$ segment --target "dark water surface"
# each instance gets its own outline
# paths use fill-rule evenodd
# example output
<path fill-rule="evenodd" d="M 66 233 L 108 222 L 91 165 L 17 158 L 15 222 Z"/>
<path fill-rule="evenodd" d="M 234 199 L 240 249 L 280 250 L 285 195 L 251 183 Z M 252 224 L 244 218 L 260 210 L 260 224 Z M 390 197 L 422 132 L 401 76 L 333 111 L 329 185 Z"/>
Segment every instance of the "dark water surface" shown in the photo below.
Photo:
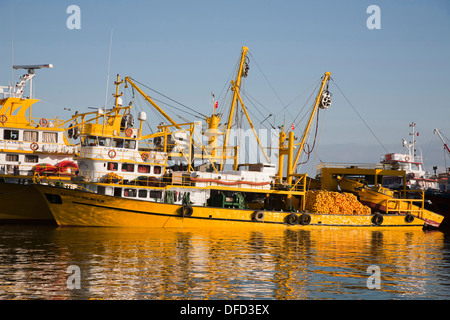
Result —
<path fill-rule="evenodd" d="M 77 300 L 98 299 L 264 299 L 279 300 L 302 299 L 450 299 L 450 234 L 439 231 L 428 231 L 408 229 L 336 228 L 262 230 L 258 229 L 180 229 L 110 228 L 62 228 L 50 226 L 18 226 L 2 225 L 0 229 L 0 300 L 57 299 Z"/>

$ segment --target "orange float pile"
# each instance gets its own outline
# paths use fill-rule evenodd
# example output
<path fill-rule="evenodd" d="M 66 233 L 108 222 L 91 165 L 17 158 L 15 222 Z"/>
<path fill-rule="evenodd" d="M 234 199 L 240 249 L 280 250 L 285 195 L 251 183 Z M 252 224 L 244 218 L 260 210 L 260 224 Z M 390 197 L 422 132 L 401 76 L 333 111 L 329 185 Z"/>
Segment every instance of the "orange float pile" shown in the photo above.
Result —
<path fill-rule="evenodd" d="M 319 190 L 321 191 L 307 191 L 306 196 L 306 210 L 314 213 L 331 214 L 361 215 L 371 215 L 371 208 L 360 203 L 355 195 L 350 193 L 342 193 L 336 192 Z"/>

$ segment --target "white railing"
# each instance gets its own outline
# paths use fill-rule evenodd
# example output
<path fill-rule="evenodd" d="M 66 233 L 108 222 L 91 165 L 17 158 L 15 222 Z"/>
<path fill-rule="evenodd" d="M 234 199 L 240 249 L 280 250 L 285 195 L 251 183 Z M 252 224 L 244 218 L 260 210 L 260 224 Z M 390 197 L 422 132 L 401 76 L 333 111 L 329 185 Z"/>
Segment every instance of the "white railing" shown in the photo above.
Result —
<path fill-rule="evenodd" d="M 3 152 L 7 152 L 8 150 L 15 151 L 29 151 L 42 152 L 52 154 L 52 153 L 71 154 L 75 154 L 78 150 L 79 147 L 75 145 L 71 146 L 61 143 L 53 143 L 33 142 L 29 142 L 10 140 L 0 140 L 0 150 Z"/>
<path fill-rule="evenodd" d="M 341 168 L 362 169 L 390 169 L 393 167 L 390 165 L 378 163 L 348 163 L 326 162 L 322 162 L 316 166 L 316 170 L 319 171 L 323 168 Z"/>

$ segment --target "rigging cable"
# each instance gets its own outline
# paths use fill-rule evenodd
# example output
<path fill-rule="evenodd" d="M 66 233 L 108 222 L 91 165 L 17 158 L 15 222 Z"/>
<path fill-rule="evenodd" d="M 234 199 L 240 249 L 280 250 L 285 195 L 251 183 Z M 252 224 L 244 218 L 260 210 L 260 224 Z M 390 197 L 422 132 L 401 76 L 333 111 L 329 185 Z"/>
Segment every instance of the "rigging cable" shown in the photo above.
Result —
<path fill-rule="evenodd" d="M 307 159 L 303 162 L 297 164 L 297 168 L 300 165 L 307 163 L 309 161 L 310 155 L 314 149 L 315 147 L 317 136 L 319 124 L 319 112 L 317 112 L 316 118 L 316 122 L 314 138 L 312 147 L 310 147 L 308 143 L 305 143 L 303 148 L 304 153 L 307 155 Z M 306 145 L 308 150 L 305 150 L 305 147 Z"/>
<path fill-rule="evenodd" d="M 134 92 L 134 88 L 132 86 L 132 101 L 137 101 L 136 105 L 139 107 L 136 109 L 140 109 L 140 111 L 143 111 L 143 108 L 139 99 L 139 97 L 135 98 Z M 154 132 L 149 122 L 147 121 L 145 121 L 145 123 L 148 128 L 153 135 L 154 133 Z M 127 92 L 128 91 L 125 91 L 125 95 Z"/>
<path fill-rule="evenodd" d="M 191 116 L 198 118 L 203 119 L 203 118 L 196 115 L 192 113 L 186 111 L 180 108 L 174 106 L 168 103 L 154 97 L 152 97 L 152 99 L 159 103 L 164 105 L 166 107 L 172 108 L 190 115 Z M 164 119 L 164 121 L 168 120 L 161 117 L 161 119 Z M 156 113 L 160 116 L 161 116 L 159 112 Z M 175 113 L 178 117 L 180 117 L 179 115 Z M 153 89 L 148 88 L 151 90 Z M 168 99 L 170 99 L 169 97 Z M 148 102 L 147 103 L 148 105 Z"/>
<path fill-rule="evenodd" d="M 252 58 L 256 64 L 261 73 L 271 88 L 274 92 L 278 99 L 284 108 L 286 106 L 285 104 L 280 97 L 272 85 L 267 78 L 262 70 L 258 64 L 256 60 L 253 56 L 249 50 L 249 54 Z"/>
<path fill-rule="evenodd" d="M 319 86 L 319 81 L 316 86 L 316 87 L 307 100 L 295 118 L 294 120 L 293 118 L 292 124 L 296 127 L 301 123 L 310 112 L 306 112 L 304 116 L 296 123 L 295 123 L 297 119 L 304 109 L 315 92 L 318 86 Z M 312 105 L 309 110 L 313 111 L 312 110 L 314 107 L 314 105 Z"/>
<path fill-rule="evenodd" d="M 237 73 L 237 71 L 239 64 L 239 60 L 238 60 L 235 65 L 234 69 L 232 70 L 219 95 L 218 100 L 220 100 L 222 95 L 224 91 L 229 92 L 231 87 L 231 80 L 233 77 L 233 75 Z M 226 90 L 224 89 L 227 87 L 228 87 Z"/>
<path fill-rule="evenodd" d="M 252 96 L 246 92 L 243 92 L 243 95 L 247 97 L 249 101 L 257 110 L 261 115 L 261 116 L 266 117 L 255 105 L 251 100 L 252 99 L 263 108 L 270 114 L 271 114 L 271 111 L 256 99 Z"/>
<path fill-rule="evenodd" d="M 289 116 L 293 119 L 293 117 L 290 112 L 287 108 L 289 105 L 290 104 L 286 105 L 282 100 L 275 89 L 266 76 L 259 65 L 254 57 L 250 51 L 249 50 L 249 55 L 255 63 L 257 67 L 260 71 L 266 81 L 271 88 L 283 107 L 281 110 L 281 111 L 274 115 L 273 120 L 274 121 L 275 121 L 275 117 L 281 112 L 284 110 L 286 110 Z"/>
<path fill-rule="evenodd" d="M 316 85 L 316 88 L 320 83 L 321 78 L 319 81 L 315 82 L 306 89 L 299 95 L 296 97 L 282 109 L 275 115 L 277 115 L 284 111 L 286 109 L 291 105 L 298 99 L 302 96 L 308 91 L 315 85 Z"/>
<path fill-rule="evenodd" d="M 450 153 L 445 146 L 445 144 L 443 149 L 444 155 L 443 154 L 444 159 L 444 168 L 446 168 L 446 171 L 447 173 L 447 170 L 450 170 L 450 169 L 447 169 L 448 168 L 447 165 L 447 157 L 449 157 L 450 159 Z M 442 136 L 444 137 L 446 141 L 450 141 L 442 132 L 443 131 L 440 131 Z"/>
<path fill-rule="evenodd" d="M 446 139 L 444 140 L 450 141 L 450 139 L 446 137 L 444 133 L 443 134 L 442 130 L 440 130 L 441 135 Z"/>
<path fill-rule="evenodd" d="M 387 154 L 388 152 L 388 151 L 385 147 L 380 141 L 368 125 L 360 115 L 357 111 L 355 107 L 353 106 L 349 100 L 344 94 L 337 84 L 336 83 L 333 78 L 330 77 L 330 78 L 347 101 L 353 109 L 360 119 L 366 126 L 378 142 L 385 151 Z"/>
<path fill-rule="evenodd" d="M 191 108 L 169 97 L 159 92 L 140 82 L 135 79 L 130 77 L 131 79 L 150 90 L 180 105 L 193 112 L 206 118 L 206 115 L 203 114 L 194 109 Z"/>
<path fill-rule="evenodd" d="M 325 116 L 327 109 L 325 109 L 324 112 L 324 116 L 322 118 L 322 124 L 320 128 L 321 128 L 319 132 L 319 137 L 317 142 L 319 143 L 322 131 L 323 126 L 324 124 Z M 313 165 L 312 167 L 314 168 L 314 164 L 316 163 L 316 157 L 322 164 L 322 162 L 319 156 L 318 155 L 318 149 L 317 147 L 314 154 Z M 308 188 L 309 189 L 312 182 L 311 178 L 309 181 Z"/>

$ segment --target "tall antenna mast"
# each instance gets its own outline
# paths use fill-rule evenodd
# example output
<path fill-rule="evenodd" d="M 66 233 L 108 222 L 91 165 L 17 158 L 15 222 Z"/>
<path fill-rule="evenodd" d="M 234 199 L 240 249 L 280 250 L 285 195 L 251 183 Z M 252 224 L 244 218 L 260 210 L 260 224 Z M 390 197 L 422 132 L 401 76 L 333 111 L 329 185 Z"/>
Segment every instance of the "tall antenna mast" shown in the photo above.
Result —
<path fill-rule="evenodd" d="M 111 51 L 112 45 L 113 29 L 111 29 L 110 41 L 109 54 L 108 60 L 107 77 L 106 88 L 105 101 L 104 108 L 106 108 L 107 104 L 108 91 L 109 85 L 109 77 L 110 69 Z"/>
<path fill-rule="evenodd" d="M 11 20 L 11 68 L 12 66 L 11 73 L 11 83 L 9 91 L 10 91 L 9 94 L 11 96 L 13 88 L 14 78 L 14 67 L 13 69 L 14 63 L 14 56 L 13 45 L 14 47 L 13 38 L 13 0 L 11 0 L 11 7 L 10 5 L 11 10 L 10 14 Z"/>
<path fill-rule="evenodd" d="M 415 128 L 416 124 L 413 122 L 409 125 L 412 129 L 412 133 L 409 134 L 412 136 L 411 146 L 412 144 L 412 152 L 411 156 L 413 161 L 415 161 L 414 158 L 416 155 L 415 142 L 415 137 L 416 133 L 415 132 Z"/>

